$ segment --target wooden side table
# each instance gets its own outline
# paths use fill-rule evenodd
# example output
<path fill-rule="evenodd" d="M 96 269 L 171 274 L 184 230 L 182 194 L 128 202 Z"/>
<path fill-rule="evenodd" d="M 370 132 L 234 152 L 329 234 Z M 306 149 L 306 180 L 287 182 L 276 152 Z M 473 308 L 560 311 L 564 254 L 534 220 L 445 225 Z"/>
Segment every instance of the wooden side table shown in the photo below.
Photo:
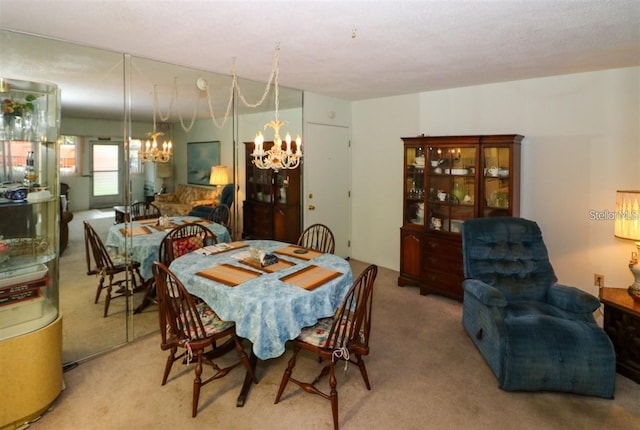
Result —
<path fill-rule="evenodd" d="M 616 354 L 616 365 L 618 373 L 626 376 L 640 384 L 640 302 L 634 300 L 628 293 L 626 288 L 605 288 L 600 289 L 600 299 L 604 306 L 604 329 L 612 341 Z"/>
<path fill-rule="evenodd" d="M 115 217 L 115 224 L 123 223 L 127 221 L 128 221 L 128 217 L 129 207 L 127 206 L 114 206 L 113 209 L 114 209 Z"/>

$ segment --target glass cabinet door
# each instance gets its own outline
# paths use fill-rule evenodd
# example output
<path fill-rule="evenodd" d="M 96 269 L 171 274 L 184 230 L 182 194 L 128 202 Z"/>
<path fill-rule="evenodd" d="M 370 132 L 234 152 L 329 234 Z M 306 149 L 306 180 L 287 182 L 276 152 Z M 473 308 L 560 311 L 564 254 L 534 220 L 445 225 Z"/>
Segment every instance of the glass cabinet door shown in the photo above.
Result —
<path fill-rule="evenodd" d="M 59 94 L 57 85 L 0 78 L 1 93 L 0 128 L 0 174 L 2 182 L 0 188 L 0 341 L 42 328 L 58 317 L 58 216 L 59 204 L 57 165 L 57 141 L 59 126 Z"/>
<path fill-rule="evenodd" d="M 404 224 L 424 226 L 425 206 L 424 200 L 425 198 L 425 179 L 424 175 L 425 169 L 425 155 L 423 146 L 409 146 L 405 148 L 405 181 L 404 200 L 405 204 L 404 209 Z"/>
<path fill-rule="evenodd" d="M 512 198 L 511 193 L 511 174 L 509 166 L 512 166 L 512 147 L 504 146 L 483 147 L 483 167 L 482 178 L 483 182 L 482 211 L 483 216 L 507 216 L 511 215 Z"/>
<path fill-rule="evenodd" d="M 430 230 L 459 233 L 464 220 L 475 217 L 476 181 L 476 168 L 477 152 L 476 147 L 452 146 L 430 146 L 427 151 L 428 163 L 428 219 L 426 224 Z"/>

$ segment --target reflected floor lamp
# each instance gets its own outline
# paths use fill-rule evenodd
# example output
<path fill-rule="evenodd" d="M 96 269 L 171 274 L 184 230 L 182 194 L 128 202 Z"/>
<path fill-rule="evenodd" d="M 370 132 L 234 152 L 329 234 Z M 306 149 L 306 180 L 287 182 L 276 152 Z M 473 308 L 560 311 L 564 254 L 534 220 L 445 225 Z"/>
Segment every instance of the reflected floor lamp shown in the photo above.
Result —
<path fill-rule="evenodd" d="M 640 301 L 640 264 L 638 264 L 638 257 L 640 254 L 640 190 L 618 190 L 616 198 L 615 236 L 623 239 L 634 240 L 637 250 L 631 253 L 631 258 L 628 266 L 634 276 L 634 283 L 628 287 L 628 292 L 635 300 Z"/>

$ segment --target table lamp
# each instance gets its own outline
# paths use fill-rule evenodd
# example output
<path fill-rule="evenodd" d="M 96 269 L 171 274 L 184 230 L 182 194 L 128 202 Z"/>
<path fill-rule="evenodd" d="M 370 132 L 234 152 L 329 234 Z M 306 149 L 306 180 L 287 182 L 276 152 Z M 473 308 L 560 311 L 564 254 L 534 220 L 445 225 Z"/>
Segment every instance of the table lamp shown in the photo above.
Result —
<path fill-rule="evenodd" d="M 169 163 L 164 163 L 160 164 L 156 164 L 156 175 L 163 180 L 160 192 L 162 194 L 166 193 L 167 189 L 167 185 L 166 184 L 165 179 L 172 177 L 172 165 Z"/>
<path fill-rule="evenodd" d="M 638 263 L 638 256 L 640 253 L 640 190 L 618 190 L 616 198 L 615 229 L 615 236 L 624 239 L 634 240 L 637 250 L 631 253 L 631 258 L 629 262 L 629 268 L 633 274 L 635 279 L 633 284 L 627 288 L 629 293 L 635 300 L 640 300 L 640 266 Z"/>
<path fill-rule="evenodd" d="M 217 186 L 223 186 L 229 183 L 227 171 L 227 167 L 223 165 L 218 165 L 216 166 L 212 166 L 211 169 L 210 179 L 209 184 Z"/>

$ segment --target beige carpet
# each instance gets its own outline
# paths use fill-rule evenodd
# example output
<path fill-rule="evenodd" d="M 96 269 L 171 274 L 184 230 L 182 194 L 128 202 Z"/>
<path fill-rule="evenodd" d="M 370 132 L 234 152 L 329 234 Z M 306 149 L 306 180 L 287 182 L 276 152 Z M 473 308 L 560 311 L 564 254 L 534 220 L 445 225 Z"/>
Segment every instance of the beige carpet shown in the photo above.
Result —
<path fill-rule="evenodd" d="M 375 288 L 371 353 L 366 362 L 373 390 L 367 391 L 355 365 L 338 372 L 341 429 L 536 429 L 640 429 L 640 385 L 617 374 L 615 400 L 611 400 L 558 393 L 522 393 L 506 392 L 498 389 L 496 379 L 462 328 L 460 303 L 436 296 L 420 296 L 416 287 L 397 288 L 397 272 L 380 268 Z M 222 380 L 212 382 L 202 389 L 198 416 L 191 419 L 192 368 L 176 363 L 167 384 L 160 386 L 166 355 L 159 347 L 159 335 L 151 334 L 129 345 L 84 362 L 65 374 L 66 387 L 50 411 L 30 427 L 34 429 L 265 429 L 332 429 L 332 422 L 329 402 L 319 397 L 306 394 L 291 383 L 277 406 L 273 402 L 282 373 L 291 353 L 287 351 L 282 357 L 259 363 L 257 373 L 259 384 L 254 386 L 243 409 L 235 406 L 244 371 L 238 369 Z M 319 364 L 313 356 L 302 355 L 295 370 L 308 375 L 317 372 Z M 358 273 L 365 267 L 364 263 L 352 261 L 353 272 Z M 65 357 L 71 341 L 65 334 Z"/>
<path fill-rule="evenodd" d="M 141 301 L 141 295 L 137 294 L 129 300 L 124 297 L 111 300 L 108 316 L 104 319 L 104 291 L 98 303 L 94 303 L 97 285 L 99 280 L 97 276 L 88 276 L 84 243 L 83 221 L 87 220 L 105 242 L 107 233 L 114 222 L 114 211 L 91 210 L 74 213 L 74 218 L 69 224 L 69 244 L 60 258 L 60 310 L 63 316 L 63 363 L 70 363 L 126 343 L 127 335 L 131 338 L 143 336 L 158 329 L 156 306 L 150 306 L 142 313 L 133 317 L 129 326 L 126 318 L 127 306 L 134 307 Z"/>

